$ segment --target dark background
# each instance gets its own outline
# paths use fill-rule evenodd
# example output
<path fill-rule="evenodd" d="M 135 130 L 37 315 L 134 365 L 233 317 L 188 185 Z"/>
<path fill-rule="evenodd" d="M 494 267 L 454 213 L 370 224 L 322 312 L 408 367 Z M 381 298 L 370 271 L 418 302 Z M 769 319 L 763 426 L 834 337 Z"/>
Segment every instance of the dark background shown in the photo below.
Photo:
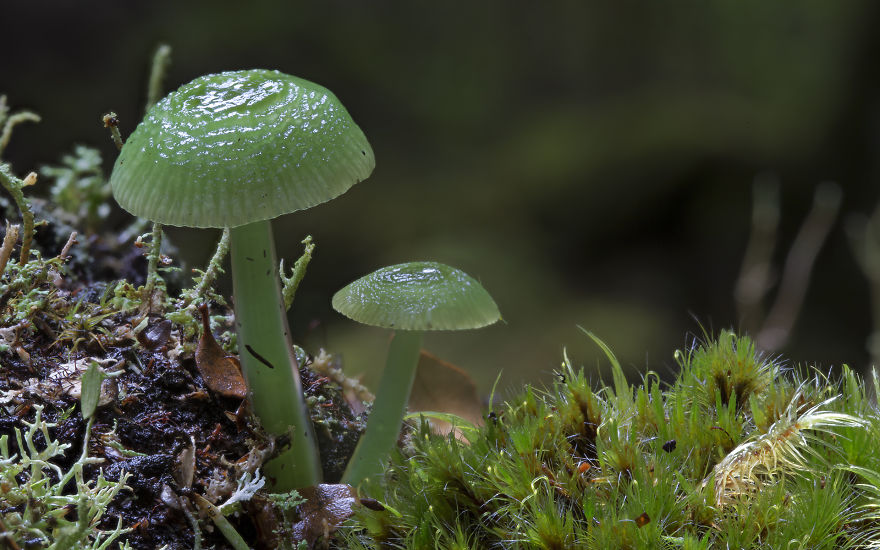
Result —
<path fill-rule="evenodd" d="M 116 153 L 98 119 L 110 109 L 120 114 L 122 135 L 129 135 L 142 115 L 150 58 L 158 42 L 173 46 L 167 91 L 205 73 L 254 67 L 274 68 L 320 83 L 335 92 L 370 139 L 378 162 L 372 177 L 335 201 L 276 221 L 280 253 L 292 262 L 306 233 L 314 236 L 318 249 L 294 304 L 293 327 L 299 341 L 313 352 L 319 347 L 342 353 L 351 371 L 370 370 L 383 362 L 387 334 L 350 323 L 329 308 L 331 294 L 351 280 L 382 265 L 429 258 L 455 265 L 481 280 L 497 300 L 507 323 L 474 332 L 430 335 L 426 343 L 434 351 L 473 372 L 481 388 L 487 389 L 502 368 L 501 388 L 548 377 L 566 346 L 575 364 L 600 364 L 600 354 L 574 326 L 579 324 L 603 337 L 626 365 L 668 373 L 673 367 L 672 350 L 688 345 L 689 335 L 729 327 L 754 330 L 759 324 L 738 314 L 733 293 L 749 234 L 753 182 L 759 174 L 774 174 L 780 183 L 781 219 L 775 261 L 780 267 L 821 181 L 837 181 L 843 193 L 841 215 L 819 256 L 805 302 L 789 342 L 780 350 L 792 363 L 867 366 L 866 340 L 872 329 L 869 286 L 851 252 L 843 226 L 850 216 L 871 213 L 878 198 L 878 10 L 875 2 L 549 2 L 387 2 L 175 1 L 133 2 L 32 0 L 0 4 L 0 88 L 13 108 L 29 108 L 43 115 L 42 124 L 19 126 L 5 156 L 19 175 L 56 160 L 77 142 L 99 147 L 109 174 Z M 204 264 L 216 233 L 173 229 L 170 235 L 188 266 Z"/>

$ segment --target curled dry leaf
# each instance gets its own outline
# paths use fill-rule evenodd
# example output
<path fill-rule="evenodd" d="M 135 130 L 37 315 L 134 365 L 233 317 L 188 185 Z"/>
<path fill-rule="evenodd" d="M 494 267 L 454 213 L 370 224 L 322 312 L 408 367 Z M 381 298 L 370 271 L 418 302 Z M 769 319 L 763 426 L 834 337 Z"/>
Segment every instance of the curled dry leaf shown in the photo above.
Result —
<path fill-rule="evenodd" d="M 196 364 L 207 387 L 214 392 L 226 397 L 245 398 L 247 394 L 247 388 L 238 362 L 236 358 L 228 356 L 216 341 L 210 329 L 207 306 L 203 305 L 199 308 L 202 318 L 203 330 L 201 334 L 195 356 Z"/>
<path fill-rule="evenodd" d="M 422 349 L 420 356 L 415 379 L 409 401 L 409 410 L 414 411 L 428 411 L 450 413 L 460 417 L 478 426 L 483 424 L 481 404 L 475 384 L 467 372 L 456 366 L 442 360 Z M 442 420 L 430 419 L 432 426 L 439 433 L 448 434 L 452 427 L 450 423 Z"/>
<path fill-rule="evenodd" d="M 194 477 L 196 462 L 196 456 L 195 441 L 192 435 L 190 438 L 190 444 L 181 450 L 176 459 L 175 469 L 172 473 L 173 477 L 180 487 L 185 488 L 191 488 Z"/>

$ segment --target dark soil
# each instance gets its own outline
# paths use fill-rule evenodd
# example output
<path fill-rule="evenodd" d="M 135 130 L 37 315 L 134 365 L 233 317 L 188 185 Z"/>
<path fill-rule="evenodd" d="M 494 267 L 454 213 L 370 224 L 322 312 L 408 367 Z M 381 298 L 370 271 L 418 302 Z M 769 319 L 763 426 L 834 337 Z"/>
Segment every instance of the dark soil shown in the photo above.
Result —
<path fill-rule="evenodd" d="M 72 444 L 65 458 L 72 463 L 82 448 L 85 427 L 77 398 L 67 393 L 64 381 L 59 379 L 59 364 L 86 364 L 98 358 L 107 370 L 124 370 L 118 378 L 104 382 L 109 402 L 98 408 L 89 443 L 89 455 L 105 459 L 85 472 L 94 480 L 101 469 L 105 477 L 117 481 L 124 472 L 130 474 L 126 483 L 131 490 L 122 491 L 102 519 L 101 529 L 113 529 L 120 516 L 124 525 L 133 529 L 121 539 L 137 549 L 193 549 L 195 533 L 185 511 L 198 518 L 198 510 L 190 495 L 198 494 L 219 505 L 236 489 L 236 482 L 244 472 L 253 472 L 269 456 L 260 454 L 271 445 L 240 400 L 216 396 L 205 386 L 191 353 L 176 356 L 171 352 L 182 337 L 181 327 L 174 325 L 169 335 L 139 342 L 128 330 L 139 320 L 137 311 L 109 316 L 89 330 L 70 338 L 70 321 L 57 311 L 80 301 L 96 305 L 106 294 L 108 286 L 124 276 L 113 267 L 139 265 L 130 260 L 131 246 L 113 248 L 96 239 L 81 238 L 82 244 L 70 263 L 88 262 L 71 268 L 62 286 L 53 290 L 52 311 L 34 311 L 18 332 L 18 342 L 0 355 L 0 390 L 28 388 L 0 407 L 0 436 L 8 433 L 15 453 L 13 427 L 24 429 L 23 421 L 34 419 L 34 405 L 44 405 L 43 418 L 58 423 L 51 436 Z M 336 483 L 364 425 L 352 414 L 337 385 L 301 366 L 302 383 L 307 395 L 317 398 L 314 415 L 326 483 Z M 251 547 L 262 548 L 269 535 L 257 527 L 258 519 L 244 512 L 228 518 Z M 208 519 L 200 518 L 203 548 L 231 548 Z M 56 254 L 59 237 L 41 228 L 45 256 Z M 212 315 L 225 313 L 222 307 L 212 303 Z M 151 316 L 150 326 L 163 322 L 159 314 Z M 117 256 L 96 258 L 91 253 Z M 35 385 L 34 380 L 54 383 Z"/>

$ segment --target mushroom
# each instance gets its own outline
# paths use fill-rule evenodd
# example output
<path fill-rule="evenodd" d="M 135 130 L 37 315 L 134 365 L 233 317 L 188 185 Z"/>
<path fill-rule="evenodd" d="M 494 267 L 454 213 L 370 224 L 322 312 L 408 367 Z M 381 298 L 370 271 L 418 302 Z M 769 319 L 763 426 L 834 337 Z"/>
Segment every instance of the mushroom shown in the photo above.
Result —
<path fill-rule="evenodd" d="M 315 484 L 321 477 L 315 442 L 304 400 L 282 300 L 270 219 L 328 201 L 369 176 L 376 162 L 368 140 L 336 97 L 322 86 L 280 72 L 259 69 L 204 75 L 179 88 L 152 107 L 126 142 L 115 163 L 110 181 L 115 199 L 130 213 L 163 224 L 192 227 L 230 227 L 230 256 L 239 351 L 253 409 L 265 430 L 274 435 L 291 435 L 291 448 L 271 464 L 268 473 L 275 478 L 275 490 L 282 491 Z"/>
<path fill-rule="evenodd" d="M 473 329 L 489 325 L 500 319 L 498 308 L 488 292 L 474 279 L 458 269 L 435 262 L 413 262 L 382 268 L 351 283 L 336 293 L 332 299 L 333 308 L 347 317 L 364 324 L 397 330 L 391 341 L 386 363 L 366 429 L 347 468 L 342 481 L 354 485 L 381 471 L 381 462 L 396 443 L 415 375 L 424 331 Z"/>

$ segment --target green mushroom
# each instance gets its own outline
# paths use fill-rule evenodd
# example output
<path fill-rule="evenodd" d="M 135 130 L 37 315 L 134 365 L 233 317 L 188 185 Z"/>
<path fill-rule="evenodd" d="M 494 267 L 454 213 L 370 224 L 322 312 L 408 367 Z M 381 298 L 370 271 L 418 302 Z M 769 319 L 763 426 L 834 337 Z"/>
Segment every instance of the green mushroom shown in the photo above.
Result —
<path fill-rule="evenodd" d="M 343 482 L 355 485 L 381 471 L 381 463 L 396 443 L 403 421 L 419 358 L 423 332 L 433 330 L 457 330 L 478 328 L 492 324 L 501 318 L 496 304 L 486 290 L 474 279 L 458 269 L 435 262 L 413 262 L 382 268 L 351 283 L 336 293 L 332 299 L 334 309 L 346 316 L 361 323 L 395 330 L 382 376 L 367 427 L 343 476 Z"/>
<path fill-rule="evenodd" d="M 125 143 L 115 163 L 110 181 L 115 199 L 129 213 L 163 224 L 192 227 L 230 228 L 230 256 L 239 351 L 254 413 L 271 435 L 291 434 L 291 447 L 267 467 L 278 491 L 313 485 L 321 479 L 314 437 L 305 404 L 281 294 L 271 219 L 331 200 L 371 174 L 375 164 L 373 152 L 363 133 L 333 93 L 313 83 L 274 70 L 246 70 L 202 76 L 179 88 L 153 106 Z"/>

